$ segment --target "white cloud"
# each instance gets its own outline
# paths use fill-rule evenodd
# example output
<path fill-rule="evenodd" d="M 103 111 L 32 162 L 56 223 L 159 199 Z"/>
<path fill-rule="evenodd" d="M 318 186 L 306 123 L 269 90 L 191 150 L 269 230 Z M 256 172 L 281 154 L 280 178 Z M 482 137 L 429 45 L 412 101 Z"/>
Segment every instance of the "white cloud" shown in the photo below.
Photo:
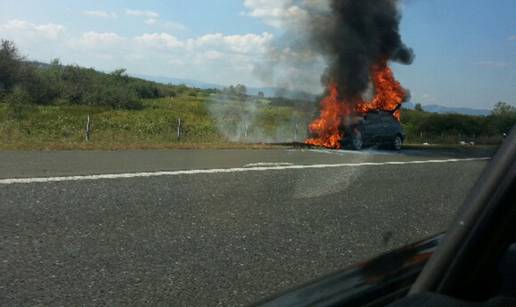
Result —
<path fill-rule="evenodd" d="M 126 15 L 131 16 L 145 18 L 144 23 L 149 26 L 156 25 L 159 23 L 159 19 L 160 17 L 159 13 L 153 11 L 143 10 L 136 10 L 126 9 L 125 12 Z"/>
<path fill-rule="evenodd" d="M 53 58 L 60 58 L 64 64 L 71 63 L 106 71 L 124 67 L 133 73 L 170 76 L 182 78 L 198 79 L 223 84 L 246 83 L 250 85 L 258 84 L 253 71 L 254 65 L 267 55 L 266 51 L 274 36 L 270 33 L 233 35 L 227 35 L 223 33 L 213 33 L 181 39 L 166 31 L 147 32 L 137 36 L 124 36 L 119 33 L 88 31 L 75 36 L 63 26 L 51 23 L 45 24 L 38 24 L 20 20 L 12 20 L 0 25 L 0 36 L 14 41 L 27 58 L 44 61 L 48 61 Z M 166 23 L 158 19 L 154 27 L 181 29 L 187 29 L 183 25 L 170 22 Z"/>
<path fill-rule="evenodd" d="M 89 10 L 83 12 L 83 15 L 91 17 L 106 18 L 117 18 L 118 16 L 117 14 L 113 12 L 109 12 L 98 10 Z"/>
<path fill-rule="evenodd" d="M 208 60 L 212 61 L 214 60 L 218 60 L 224 57 L 224 54 L 218 51 L 213 50 L 209 50 L 204 53 L 204 57 Z"/>
<path fill-rule="evenodd" d="M 65 27 L 61 25 L 51 23 L 45 24 L 35 24 L 27 21 L 14 19 L 15 20 L 9 20 L 6 24 L 0 25 L 0 31 L 3 36 L 8 38 L 25 39 L 34 39 L 57 40 L 63 35 L 65 31 Z"/>
<path fill-rule="evenodd" d="M 63 46 L 68 36 L 66 28 L 62 25 L 51 23 L 45 23 L 39 24 L 23 20 L 12 19 L 3 24 L 0 23 L 0 38 L 13 41 L 19 49 L 20 53 L 30 59 L 48 61 L 54 58 L 61 57 L 65 49 Z"/>
<path fill-rule="evenodd" d="M 93 49 L 98 48 L 115 47 L 124 41 L 125 39 L 121 36 L 115 33 L 109 32 L 102 33 L 94 32 L 89 32 L 82 34 L 78 41 L 79 46 Z"/>
<path fill-rule="evenodd" d="M 134 41 L 141 46 L 145 47 L 158 48 L 165 48 L 172 49 L 184 47 L 184 43 L 180 41 L 175 37 L 169 34 L 165 33 L 154 33 L 152 34 L 144 34 L 140 36 L 134 38 Z"/>
<path fill-rule="evenodd" d="M 148 33 L 131 39 L 134 44 L 130 49 L 134 52 L 141 54 L 138 61 L 145 70 L 139 73 L 159 75 L 172 75 L 179 77 L 204 80 L 223 84 L 240 83 L 256 84 L 255 76 L 253 72 L 254 64 L 260 61 L 266 54 L 266 49 L 272 38 L 271 33 L 235 35 L 225 35 L 221 33 L 213 33 L 182 40 L 168 33 Z"/>
<path fill-rule="evenodd" d="M 259 53 L 264 53 L 272 40 L 273 36 L 272 34 L 265 32 L 260 35 L 256 34 L 232 35 L 225 35 L 221 33 L 208 34 L 197 38 L 188 40 L 187 45 L 190 49 L 203 48 L 218 48 L 227 51 L 241 53 L 248 53 L 252 54 Z"/>
<path fill-rule="evenodd" d="M 184 31 L 188 29 L 188 27 L 183 24 L 177 22 L 167 21 L 163 23 L 162 22 L 163 27 L 169 30 L 174 31 Z"/>
<path fill-rule="evenodd" d="M 150 19 L 155 19 L 160 17 L 160 16 L 157 12 L 144 10 L 136 10 L 126 9 L 125 11 L 126 15 L 131 16 L 144 17 Z"/>
<path fill-rule="evenodd" d="M 286 24 L 298 21 L 307 15 L 307 12 L 299 6 L 295 4 L 293 0 L 244 0 L 244 6 L 249 10 L 246 12 L 241 12 L 241 15 L 249 16 L 263 20 L 267 24 L 274 27 L 281 27 Z M 313 1 L 305 1 L 304 5 L 320 5 Z"/>
<path fill-rule="evenodd" d="M 86 47 L 91 49 L 111 47 L 113 50 L 128 49 L 137 49 L 140 51 L 164 52 L 179 51 L 186 57 L 192 54 L 201 55 L 211 60 L 220 58 L 224 55 L 232 55 L 253 56 L 264 54 L 268 47 L 268 44 L 272 41 L 273 35 L 267 32 L 260 34 L 226 35 L 219 33 L 208 34 L 194 38 L 182 40 L 168 33 L 147 33 L 131 38 L 122 36 L 116 33 L 108 32 L 101 33 L 97 32 L 87 32 L 81 35 L 79 39 L 71 40 L 73 46 Z"/>
<path fill-rule="evenodd" d="M 145 20 L 145 24 L 150 25 L 155 25 L 157 23 L 157 19 L 152 18 L 148 18 L 150 19 Z"/>

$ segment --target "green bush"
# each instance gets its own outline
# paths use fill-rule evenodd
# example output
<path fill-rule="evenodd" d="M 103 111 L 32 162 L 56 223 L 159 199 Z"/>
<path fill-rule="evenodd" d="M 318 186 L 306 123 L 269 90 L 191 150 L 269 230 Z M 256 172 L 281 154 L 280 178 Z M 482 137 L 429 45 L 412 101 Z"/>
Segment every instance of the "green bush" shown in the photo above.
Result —
<path fill-rule="evenodd" d="M 509 132 L 512 127 L 516 124 L 516 112 L 493 112 L 493 114 L 486 116 L 473 116 L 458 114 L 440 114 L 402 109 L 401 122 L 407 135 L 407 141 L 413 143 L 427 142 L 434 143 L 458 143 L 461 141 L 474 141 L 477 143 L 492 144 L 501 141 L 503 134 Z"/>
<path fill-rule="evenodd" d="M 72 65 L 62 66 L 57 59 L 48 64 L 27 62 L 24 58 L 20 56 L 14 44 L 9 41 L 2 41 L 0 48 L 0 99 L 12 92 L 15 87 L 22 87 L 31 98 L 31 103 L 42 105 L 55 104 L 106 106 L 116 109 L 122 109 L 135 110 L 142 109 L 141 99 L 148 99 L 168 97 L 175 97 L 179 94 L 186 94 L 191 97 L 196 97 L 200 94 L 201 90 L 188 87 L 184 85 L 166 85 L 127 76 L 125 69 L 118 69 L 109 74 L 99 72 L 92 69 Z"/>
<path fill-rule="evenodd" d="M 20 87 L 16 87 L 12 92 L 5 97 L 5 101 L 7 104 L 7 118 L 9 119 L 18 120 L 23 118 L 32 108 L 32 98 L 28 91 Z"/>

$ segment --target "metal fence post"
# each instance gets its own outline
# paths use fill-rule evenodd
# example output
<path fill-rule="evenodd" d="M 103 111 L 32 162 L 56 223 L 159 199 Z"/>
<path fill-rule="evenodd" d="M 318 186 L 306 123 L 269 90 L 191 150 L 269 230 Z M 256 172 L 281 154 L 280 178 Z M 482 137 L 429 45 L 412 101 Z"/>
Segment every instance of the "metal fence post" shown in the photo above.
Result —
<path fill-rule="evenodd" d="M 85 130 L 85 138 L 86 142 L 88 142 L 90 141 L 91 129 L 91 120 L 90 115 L 88 112 L 87 118 Z"/>
<path fill-rule="evenodd" d="M 177 140 L 180 140 L 181 136 L 181 118 L 178 118 L 177 123 Z"/>
<path fill-rule="evenodd" d="M 298 136 L 298 125 L 296 122 L 295 126 L 294 137 L 294 142 L 297 142 Z"/>

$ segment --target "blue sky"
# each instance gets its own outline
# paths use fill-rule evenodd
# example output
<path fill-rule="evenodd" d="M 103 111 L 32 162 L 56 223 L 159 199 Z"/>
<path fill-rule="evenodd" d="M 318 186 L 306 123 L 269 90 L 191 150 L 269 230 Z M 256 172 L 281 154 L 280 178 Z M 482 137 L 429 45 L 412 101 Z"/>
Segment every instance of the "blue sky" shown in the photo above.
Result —
<path fill-rule="evenodd" d="M 59 57 L 65 63 L 74 63 L 107 71 L 125 66 L 130 73 L 193 79 L 226 85 L 240 82 L 253 86 L 276 85 L 262 79 L 254 72 L 269 55 L 270 44 L 281 37 L 290 20 L 296 17 L 290 9 L 300 0 L 181 0 L 114 1 L 110 0 L 72 1 L 1 0 L 0 5 L 0 37 L 14 40 L 27 57 L 44 61 Z M 516 105 L 516 2 L 512 0 L 407 0 L 403 2 L 403 17 L 401 28 L 404 41 L 416 51 L 416 60 L 412 66 L 393 65 L 397 76 L 405 87 L 411 90 L 415 102 L 453 106 L 489 108 L 500 99 Z M 297 87 L 319 89 L 319 70 L 302 72 L 313 76 L 296 83 Z"/>

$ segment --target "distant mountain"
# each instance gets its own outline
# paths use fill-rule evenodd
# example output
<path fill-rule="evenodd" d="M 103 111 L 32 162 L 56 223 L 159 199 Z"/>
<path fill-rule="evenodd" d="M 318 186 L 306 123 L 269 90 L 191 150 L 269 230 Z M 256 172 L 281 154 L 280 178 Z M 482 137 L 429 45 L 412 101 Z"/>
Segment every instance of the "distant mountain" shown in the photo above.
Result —
<path fill-rule="evenodd" d="M 423 108 L 425 111 L 435 113 L 455 113 L 469 115 L 486 116 L 490 114 L 492 110 L 484 109 L 465 108 L 453 107 L 448 107 L 440 105 L 424 105 Z"/>
<path fill-rule="evenodd" d="M 430 105 L 422 105 L 424 111 L 432 113 L 441 113 L 439 114 L 451 113 L 480 116 L 486 116 L 490 114 L 491 110 L 486 109 L 482 109 L 454 107 L 450 107 L 439 105 L 434 104 Z M 415 103 L 408 102 L 403 104 L 403 107 L 407 109 L 415 109 Z"/>
<path fill-rule="evenodd" d="M 209 83 L 195 80 L 167 77 L 159 77 L 143 75 L 137 75 L 139 74 L 133 76 L 140 78 L 156 82 L 168 84 L 168 83 L 175 84 L 184 84 L 188 86 L 203 89 L 213 88 L 216 89 L 223 89 L 225 86 L 219 84 Z M 432 104 L 430 105 L 423 105 L 423 110 L 427 112 L 444 114 L 445 113 L 452 113 L 468 115 L 485 116 L 490 114 L 492 110 L 484 109 L 467 108 L 453 107 L 449 107 L 441 105 Z M 260 92 L 263 92 L 266 97 L 277 97 L 275 96 L 294 98 L 301 97 L 311 99 L 315 99 L 315 95 L 298 91 L 294 91 L 271 87 L 256 88 L 248 87 L 248 94 L 252 95 L 256 95 Z M 407 109 L 414 109 L 415 103 L 411 102 L 403 103 L 403 107 Z"/>
<path fill-rule="evenodd" d="M 169 84 L 176 84 L 174 85 L 183 84 L 192 87 L 203 89 L 222 89 L 227 87 L 219 84 L 210 83 L 194 80 L 169 77 L 153 76 L 144 75 L 140 74 L 136 74 L 132 76 L 139 78 L 160 83 Z M 278 97 L 276 96 L 285 97 L 310 97 L 315 98 L 315 95 L 310 94 L 299 91 L 295 91 L 272 87 L 262 87 L 258 88 L 252 87 L 248 87 L 247 91 L 249 95 L 256 95 L 260 92 L 263 92 L 266 97 Z"/>
<path fill-rule="evenodd" d="M 27 61 L 25 62 L 36 67 L 45 69 L 50 67 L 52 65 L 47 63 L 36 61 Z"/>
<path fill-rule="evenodd" d="M 176 85 L 183 84 L 187 86 L 192 87 L 203 89 L 222 89 L 225 87 L 217 84 L 209 83 L 200 81 L 187 79 L 175 78 L 171 77 L 151 76 L 138 74 L 133 75 L 133 77 L 139 78 L 151 81 L 166 84 L 172 84 Z"/>

